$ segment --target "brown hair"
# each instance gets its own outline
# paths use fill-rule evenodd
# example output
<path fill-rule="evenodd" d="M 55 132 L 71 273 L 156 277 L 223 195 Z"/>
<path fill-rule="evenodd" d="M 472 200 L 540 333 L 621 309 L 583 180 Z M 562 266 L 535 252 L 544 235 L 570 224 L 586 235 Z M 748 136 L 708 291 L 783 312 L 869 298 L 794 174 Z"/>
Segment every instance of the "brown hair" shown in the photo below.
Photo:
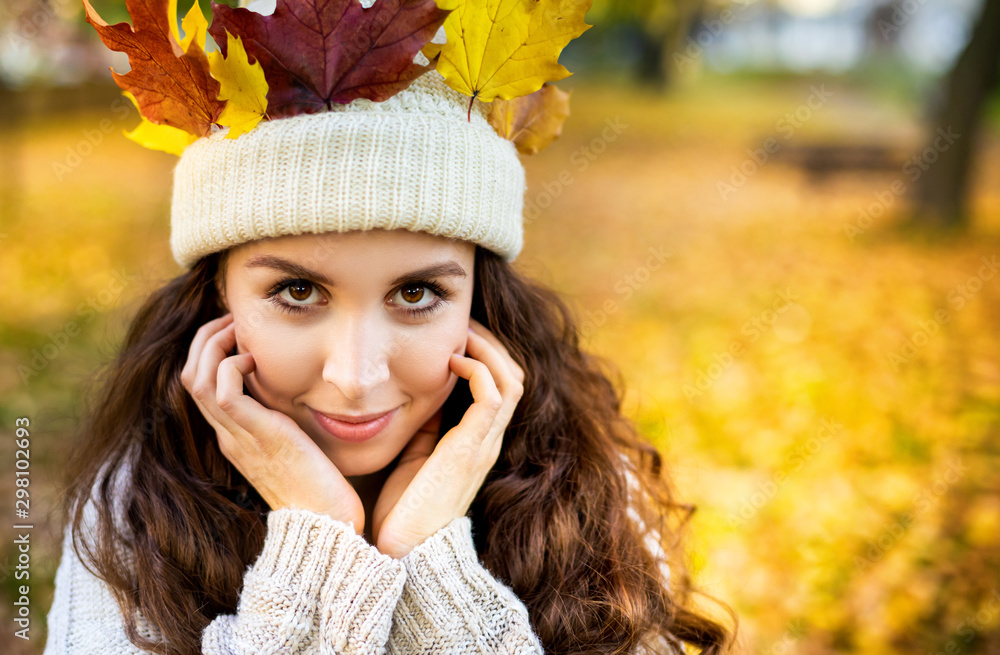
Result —
<path fill-rule="evenodd" d="M 719 603 L 735 624 L 732 630 L 692 607 L 695 590 L 686 572 L 680 536 L 694 507 L 678 503 L 659 453 L 620 412 L 623 382 L 613 364 L 580 350 L 574 316 L 556 293 L 522 277 L 498 255 L 477 246 L 473 317 L 495 333 L 526 373 L 524 393 L 508 427 L 504 448 L 470 508 L 476 548 L 484 567 L 513 590 L 528 609 L 532 626 L 548 653 L 633 653 L 641 643 L 657 644 L 656 636 L 686 641 L 707 654 L 730 652 L 738 618 L 726 604 Z M 64 521 L 72 521 L 74 548 L 108 585 L 126 617 L 126 636 L 139 648 L 174 654 L 199 654 L 201 632 L 219 614 L 235 614 L 245 571 L 262 550 L 269 507 L 218 449 L 215 434 L 179 380 L 194 333 L 204 323 L 225 313 L 218 292 L 226 253 L 209 256 L 152 294 L 138 311 L 116 360 L 106 369 L 70 456 L 61 508 Z M 630 496 L 621 456 L 631 461 L 648 502 L 633 505 L 646 525 L 658 530 L 672 570 L 669 588 L 628 511 Z M 456 424 L 471 401 L 466 380 L 460 378 L 443 411 L 442 433 Z M 93 489 L 97 514 L 93 528 L 84 525 L 84 502 Z M 130 470 L 119 491 L 112 490 L 117 472 Z"/>

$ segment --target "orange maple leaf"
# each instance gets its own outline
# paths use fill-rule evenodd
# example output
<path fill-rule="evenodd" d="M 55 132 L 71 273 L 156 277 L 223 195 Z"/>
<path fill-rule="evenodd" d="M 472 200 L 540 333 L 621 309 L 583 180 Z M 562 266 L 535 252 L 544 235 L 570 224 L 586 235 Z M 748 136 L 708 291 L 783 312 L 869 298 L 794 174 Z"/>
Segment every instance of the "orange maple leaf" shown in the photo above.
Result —
<path fill-rule="evenodd" d="M 169 0 L 126 0 L 126 6 L 135 27 L 125 23 L 109 25 L 96 12 L 88 0 L 83 0 L 87 20 L 97 31 L 103 42 L 111 49 L 128 54 L 131 70 L 123 76 L 111 70 L 116 84 L 133 95 L 142 114 L 153 123 L 172 126 L 198 136 L 208 136 L 226 102 L 218 100 L 220 85 L 210 74 L 208 60 L 201 44 L 192 41 L 185 53 L 172 34 L 170 22 L 177 19 L 168 12 Z"/>

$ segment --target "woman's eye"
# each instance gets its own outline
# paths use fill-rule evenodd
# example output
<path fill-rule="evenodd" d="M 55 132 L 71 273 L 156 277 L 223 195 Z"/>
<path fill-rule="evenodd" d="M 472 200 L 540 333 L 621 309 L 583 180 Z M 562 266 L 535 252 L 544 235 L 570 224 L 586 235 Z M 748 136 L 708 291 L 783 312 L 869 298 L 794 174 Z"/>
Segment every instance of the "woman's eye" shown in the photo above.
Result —
<path fill-rule="evenodd" d="M 398 288 L 390 302 L 395 305 L 399 306 L 401 310 L 413 317 L 425 317 L 444 308 L 454 293 L 433 281 L 413 281 Z"/>
<path fill-rule="evenodd" d="M 396 295 L 403 301 L 398 304 L 405 309 L 422 309 L 433 305 L 435 300 L 433 292 L 427 286 L 420 284 L 409 284 L 400 288 Z M 428 301 L 423 304 L 418 304 L 426 298 Z"/>
<path fill-rule="evenodd" d="M 297 280 L 290 283 L 280 292 L 279 296 L 290 305 L 306 305 L 313 304 L 310 299 L 314 301 L 318 299 L 319 294 L 316 288 L 312 283 L 302 280 Z"/>

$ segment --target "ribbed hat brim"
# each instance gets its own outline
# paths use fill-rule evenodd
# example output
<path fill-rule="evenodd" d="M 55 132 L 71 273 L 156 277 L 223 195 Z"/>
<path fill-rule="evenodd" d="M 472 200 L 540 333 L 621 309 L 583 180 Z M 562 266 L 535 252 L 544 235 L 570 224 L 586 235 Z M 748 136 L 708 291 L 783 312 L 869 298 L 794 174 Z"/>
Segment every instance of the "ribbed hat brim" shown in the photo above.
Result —
<path fill-rule="evenodd" d="M 523 246 L 522 217 L 526 175 L 513 143 L 499 136 L 487 122 L 481 109 L 468 121 L 455 92 L 443 89 L 433 70 L 384 103 L 357 101 L 333 111 L 262 122 L 254 129 L 232 140 L 219 133 L 196 141 L 184 151 L 175 169 L 171 214 L 171 248 L 175 259 L 186 271 L 201 257 L 252 240 L 276 236 L 383 228 L 419 231 L 476 242 L 513 262 Z"/>

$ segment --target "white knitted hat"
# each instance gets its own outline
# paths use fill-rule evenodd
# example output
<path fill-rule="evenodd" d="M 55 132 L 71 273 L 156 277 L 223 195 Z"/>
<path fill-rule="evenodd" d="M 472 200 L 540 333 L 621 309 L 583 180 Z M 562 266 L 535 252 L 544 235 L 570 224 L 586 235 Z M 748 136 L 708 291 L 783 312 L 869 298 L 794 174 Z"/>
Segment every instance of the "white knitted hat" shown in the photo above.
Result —
<path fill-rule="evenodd" d="M 439 72 L 431 70 L 382 103 L 360 98 L 325 112 L 266 121 L 237 139 L 225 139 L 222 131 L 197 140 L 184 150 L 174 170 L 170 244 L 175 261 L 186 271 L 203 256 L 256 239 L 297 234 L 400 228 L 472 241 L 513 261 L 522 249 L 525 175 L 515 144 L 499 135 L 486 119 L 487 106 L 475 101 L 469 122 L 469 97 L 449 88 Z"/>

